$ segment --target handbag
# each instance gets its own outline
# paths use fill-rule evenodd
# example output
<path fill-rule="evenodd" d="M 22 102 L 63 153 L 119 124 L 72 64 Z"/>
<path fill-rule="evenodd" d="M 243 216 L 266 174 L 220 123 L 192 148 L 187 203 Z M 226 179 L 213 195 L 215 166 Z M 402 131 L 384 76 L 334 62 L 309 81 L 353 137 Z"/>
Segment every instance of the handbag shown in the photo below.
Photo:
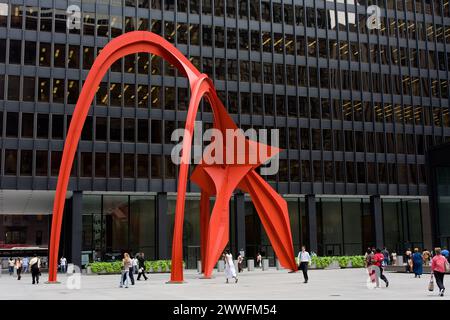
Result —
<path fill-rule="evenodd" d="M 428 287 L 428 291 L 432 291 L 430 292 L 434 291 L 434 281 L 433 274 L 431 274 L 430 283 L 429 281 Z"/>
<path fill-rule="evenodd" d="M 450 264 L 446 259 L 445 264 L 445 270 L 446 272 L 450 272 Z"/>

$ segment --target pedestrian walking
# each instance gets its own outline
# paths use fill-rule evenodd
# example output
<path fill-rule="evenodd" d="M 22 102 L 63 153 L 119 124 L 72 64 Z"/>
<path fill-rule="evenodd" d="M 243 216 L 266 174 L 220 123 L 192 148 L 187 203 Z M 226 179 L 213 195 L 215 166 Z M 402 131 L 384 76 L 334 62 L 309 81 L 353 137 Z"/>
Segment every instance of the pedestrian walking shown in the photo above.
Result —
<path fill-rule="evenodd" d="M 145 273 L 145 264 L 144 253 L 141 252 L 138 257 L 137 259 L 138 261 L 138 268 L 139 273 L 138 274 L 137 281 L 140 281 L 140 277 L 143 276 L 146 281 L 148 279 Z"/>
<path fill-rule="evenodd" d="M 130 258 L 131 260 L 131 267 L 129 269 L 129 277 L 132 285 L 135 285 L 134 275 L 134 271 L 137 265 L 137 260 L 134 258 Z"/>
<path fill-rule="evenodd" d="M 30 259 L 29 265 L 31 269 L 32 279 L 32 284 L 39 284 L 39 278 L 40 274 L 41 262 L 40 258 L 35 254 L 31 260 Z"/>
<path fill-rule="evenodd" d="M 414 250 L 414 254 L 412 255 L 413 267 L 413 271 L 415 275 L 415 278 L 420 278 L 423 272 L 423 257 L 418 248 L 415 248 Z"/>
<path fill-rule="evenodd" d="M 232 255 L 229 250 L 226 250 L 224 254 L 223 255 L 225 262 L 225 267 L 226 283 L 229 283 L 229 278 L 234 278 L 236 283 L 238 282 L 238 278 L 237 277 Z"/>
<path fill-rule="evenodd" d="M 67 271 L 67 260 L 63 255 L 60 260 L 60 265 L 61 271 L 62 273 L 66 273 Z"/>
<path fill-rule="evenodd" d="M 435 255 L 432 260 L 431 269 L 433 275 L 436 280 L 436 283 L 439 288 L 439 295 L 443 297 L 445 289 L 444 284 L 444 277 L 445 273 L 450 267 L 448 262 L 446 258 L 440 253 L 442 253 L 441 248 L 435 248 Z"/>
<path fill-rule="evenodd" d="M 257 267 L 261 268 L 262 266 L 262 257 L 259 251 L 256 258 Z"/>
<path fill-rule="evenodd" d="M 15 263 L 12 257 L 10 257 L 8 261 L 8 267 L 9 275 L 12 276 L 14 272 L 14 269 Z"/>
<path fill-rule="evenodd" d="M 408 273 L 412 272 L 412 257 L 412 253 L 410 248 L 408 248 L 405 253 L 406 268 L 406 272 Z"/>
<path fill-rule="evenodd" d="M 243 271 L 243 260 L 244 260 L 243 256 L 239 253 L 237 258 L 238 266 L 238 271 L 239 273 Z"/>
<path fill-rule="evenodd" d="M 379 274 L 379 269 L 377 266 L 373 265 L 374 253 L 373 253 L 371 248 L 368 248 L 365 254 L 364 258 L 365 268 L 367 269 L 371 283 L 375 283 L 377 288 L 378 286 L 379 288 L 379 279 L 377 274 Z"/>
<path fill-rule="evenodd" d="M 15 267 L 17 276 L 17 280 L 21 280 L 22 264 L 22 260 L 19 258 L 17 258 L 15 262 Z"/>
<path fill-rule="evenodd" d="M 381 253 L 381 249 L 377 248 L 373 257 L 372 263 L 380 269 L 380 273 L 379 276 L 385 283 L 387 288 L 389 286 L 389 282 L 385 275 L 383 273 L 383 268 L 382 263 L 384 259 L 384 255 Z"/>
<path fill-rule="evenodd" d="M 22 273 L 24 273 L 28 272 L 28 269 L 29 261 L 28 257 L 24 257 L 22 261 Z"/>
<path fill-rule="evenodd" d="M 304 283 L 308 283 L 309 278 L 308 277 L 308 267 L 311 262 L 311 257 L 309 253 L 306 250 L 305 246 L 302 246 L 301 250 L 298 255 L 299 267 L 300 270 L 302 270 L 304 279 Z"/>
<path fill-rule="evenodd" d="M 390 254 L 386 247 L 384 247 L 382 251 L 382 253 L 384 257 L 383 266 L 388 266 L 390 263 Z"/>
<path fill-rule="evenodd" d="M 128 288 L 130 269 L 131 267 L 132 269 L 132 261 L 128 253 L 124 253 L 124 257 L 122 260 L 122 270 L 121 275 L 120 288 L 122 288 L 125 284 L 125 288 Z"/>

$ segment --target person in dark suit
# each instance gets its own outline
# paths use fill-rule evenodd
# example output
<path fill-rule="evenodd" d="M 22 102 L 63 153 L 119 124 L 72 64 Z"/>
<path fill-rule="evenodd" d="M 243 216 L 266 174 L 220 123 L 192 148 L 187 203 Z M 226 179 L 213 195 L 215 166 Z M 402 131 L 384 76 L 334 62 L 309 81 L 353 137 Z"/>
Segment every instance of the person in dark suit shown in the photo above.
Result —
<path fill-rule="evenodd" d="M 143 276 L 146 281 L 148 279 L 146 275 L 145 274 L 145 263 L 144 254 L 142 251 L 138 256 L 138 275 L 137 280 L 139 281 L 141 276 Z"/>

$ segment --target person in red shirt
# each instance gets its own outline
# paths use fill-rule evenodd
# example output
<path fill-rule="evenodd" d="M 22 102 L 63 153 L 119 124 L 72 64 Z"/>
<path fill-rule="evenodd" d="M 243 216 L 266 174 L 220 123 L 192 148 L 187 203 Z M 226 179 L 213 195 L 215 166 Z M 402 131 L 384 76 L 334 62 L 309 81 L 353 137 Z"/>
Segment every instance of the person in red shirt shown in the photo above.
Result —
<path fill-rule="evenodd" d="M 436 283 L 440 290 L 439 295 L 443 297 L 445 289 L 444 284 L 444 277 L 446 270 L 446 266 L 448 263 L 447 259 L 441 254 L 441 248 L 435 248 L 435 255 L 432 260 L 431 270 L 436 280 Z"/>
<path fill-rule="evenodd" d="M 377 248 L 376 251 L 375 255 L 373 257 L 372 264 L 380 268 L 380 277 L 385 283 L 387 288 L 389 286 L 389 282 L 385 275 L 383 273 L 383 268 L 382 263 L 384 259 L 384 255 L 381 253 L 381 249 Z"/>

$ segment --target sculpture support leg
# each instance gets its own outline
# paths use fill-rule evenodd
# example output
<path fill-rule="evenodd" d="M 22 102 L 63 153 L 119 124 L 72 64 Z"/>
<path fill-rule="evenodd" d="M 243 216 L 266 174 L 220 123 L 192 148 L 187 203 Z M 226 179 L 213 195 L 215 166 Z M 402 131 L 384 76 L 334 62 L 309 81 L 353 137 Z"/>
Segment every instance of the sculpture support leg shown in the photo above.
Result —
<path fill-rule="evenodd" d="M 217 192 L 216 197 L 216 201 L 211 216 L 208 232 L 208 237 L 205 266 L 205 277 L 210 277 L 215 265 L 220 257 L 229 240 L 229 203 L 233 192 L 243 177 L 248 173 L 252 166 L 241 166 L 239 167 L 228 167 L 224 168 L 216 167 L 208 167 L 204 169 L 211 177 L 215 183 Z"/>
<path fill-rule="evenodd" d="M 253 202 L 264 227 L 275 252 L 283 267 L 296 271 L 297 267 L 294 257 L 293 245 L 288 212 L 286 201 L 277 193 L 273 189 L 266 181 L 253 170 L 244 178 L 243 186 L 247 189 L 251 196 Z"/>
<path fill-rule="evenodd" d="M 206 252 L 208 232 L 210 215 L 210 196 L 206 192 L 202 192 L 200 202 L 200 239 L 201 247 L 200 245 L 201 255 L 201 261 L 202 267 L 201 272 L 204 273 L 205 271 L 205 264 Z"/>

